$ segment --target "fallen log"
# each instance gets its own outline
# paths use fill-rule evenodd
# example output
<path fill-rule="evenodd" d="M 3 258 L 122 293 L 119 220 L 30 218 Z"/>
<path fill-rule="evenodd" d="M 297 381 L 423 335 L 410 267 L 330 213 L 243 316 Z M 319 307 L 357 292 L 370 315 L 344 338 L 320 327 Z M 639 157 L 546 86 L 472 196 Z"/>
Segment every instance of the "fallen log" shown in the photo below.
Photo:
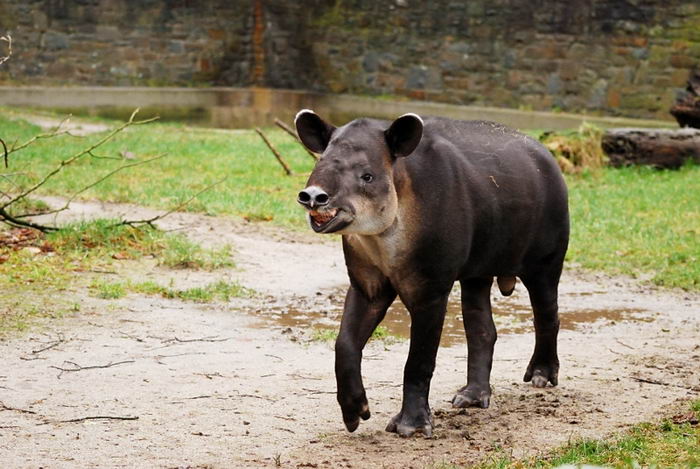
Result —
<path fill-rule="evenodd" d="M 680 168 L 688 159 L 700 164 L 700 130 L 691 128 L 672 129 L 618 128 L 608 130 L 603 134 L 601 143 L 603 151 L 607 154 L 611 166 L 650 165 L 659 168 Z"/>
<path fill-rule="evenodd" d="M 687 127 L 700 128 L 700 69 L 693 69 L 690 73 L 687 83 L 686 89 L 679 94 L 673 106 L 671 107 L 670 112 L 677 121 L 680 127 Z"/>

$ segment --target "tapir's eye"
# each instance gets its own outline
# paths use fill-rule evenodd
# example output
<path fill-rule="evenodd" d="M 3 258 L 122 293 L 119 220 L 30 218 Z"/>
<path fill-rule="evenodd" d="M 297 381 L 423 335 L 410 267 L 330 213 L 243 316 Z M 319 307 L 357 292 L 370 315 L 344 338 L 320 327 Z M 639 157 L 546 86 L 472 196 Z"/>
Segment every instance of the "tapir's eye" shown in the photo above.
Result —
<path fill-rule="evenodd" d="M 367 173 L 366 173 L 362 175 L 361 178 L 364 182 L 369 183 L 373 181 L 373 177 L 371 174 Z"/>

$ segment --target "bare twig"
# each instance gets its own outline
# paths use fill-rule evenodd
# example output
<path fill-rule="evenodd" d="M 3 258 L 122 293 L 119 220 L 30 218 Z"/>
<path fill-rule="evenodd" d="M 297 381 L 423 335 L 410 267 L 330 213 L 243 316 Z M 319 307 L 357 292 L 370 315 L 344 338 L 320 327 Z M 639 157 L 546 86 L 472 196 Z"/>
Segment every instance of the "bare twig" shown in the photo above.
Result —
<path fill-rule="evenodd" d="M 137 220 L 125 220 L 116 224 L 115 226 L 125 225 L 132 226 L 145 224 L 153 227 L 153 222 L 162 219 L 175 212 L 178 211 L 186 206 L 193 200 L 203 193 L 222 183 L 229 178 L 225 177 L 211 184 L 198 192 L 182 203 L 168 211 L 149 219 Z"/>
<path fill-rule="evenodd" d="M 310 393 L 311 394 L 334 394 L 337 392 L 335 391 L 325 391 L 312 389 L 306 388 L 301 388 L 302 390 Z"/>
<path fill-rule="evenodd" d="M 659 385 L 669 387 L 675 387 L 695 391 L 697 392 L 700 391 L 700 386 L 690 386 L 674 384 L 652 379 L 650 379 L 634 376 L 629 377 L 634 380 L 639 382 L 648 384 Z"/>
<path fill-rule="evenodd" d="M 105 365 L 95 365 L 87 366 L 83 367 L 74 362 L 68 361 L 64 361 L 64 363 L 67 363 L 73 366 L 73 368 L 67 368 L 54 366 L 50 366 L 50 367 L 61 371 L 57 377 L 60 379 L 61 375 L 65 372 L 74 372 L 92 369 L 101 369 L 108 368 L 123 364 L 132 363 L 136 362 L 133 360 L 125 360 L 123 361 L 115 362 L 111 362 Z"/>
<path fill-rule="evenodd" d="M 615 341 L 621 345 L 627 348 L 634 350 L 636 350 L 635 347 L 629 346 L 631 345 L 626 344 L 620 340 L 616 338 Z"/>
<path fill-rule="evenodd" d="M 34 354 L 38 354 L 51 349 L 59 345 L 65 341 L 62 336 L 59 335 L 59 339 L 55 341 L 46 346 L 36 350 L 32 350 L 31 353 Z"/>
<path fill-rule="evenodd" d="M 92 158 L 97 159 L 114 160 L 121 161 L 125 158 L 110 156 L 98 155 L 93 152 L 89 152 L 89 154 Z"/>
<path fill-rule="evenodd" d="M 230 340 L 230 338 L 207 337 L 201 338 L 185 339 L 181 339 L 177 337 L 173 337 L 175 338 L 167 340 L 163 343 L 176 342 L 180 343 L 201 342 L 221 342 Z"/>
<path fill-rule="evenodd" d="M 43 225 L 19 219 L 9 214 L 4 208 L 0 208 L 0 220 L 5 223 L 15 227 L 27 227 L 36 229 L 42 232 L 57 231 L 58 228 L 50 226 Z"/>
<path fill-rule="evenodd" d="M 70 120 L 71 116 L 72 115 L 68 115 L 59 122 L 55 128 L 49 132 L 36 135 L 31 138 L 25 142 L 18 145 L 16 141 L 11 145 L 9 152 L 10 154 L 18 151 L 32 144 L 38 140 L 52 138 L 61 135 L 69 135 L 73 137 L 80 137 L 70 133 L 68 130 L 61 130 L 64 124 Z"/>
<path fill-rule="evenodd" d="M 264 134 L 259 128 L 255 128 L 255 130 L 261 138 L 271 151 L 288 176 L 293 174 L 290 168 L 284 160 L 280 154 L 274 147 Z"/>
<path fill-rule="evenodd" d="M 294 138 L 315 161 L 318 161 L 319 157 L 314 153 L 307 148 L 301 141 L 296 132 L 292 130 L 289 126 L 279 119 L 275 118 L 274 123 L 283 130 Z"/>
<path fill-rule="evenodd" d="M 2 145 L 3 149 L 4 160 L 5 168 L 7 168 L 9 167 L 8 162 L 8 150 L 6 145 L 4 141 L 0 137 L 0 144 Z"/>
<path fill-rule="evenodd" d="M 4 403 L 0 401 L 0 410 L 13 411 L 21 413 L 30 414 L 36 414 L 36 412 L 30 410 L 18 408 L 13 407 L 5 405 Z"/>
<path fill-rule="evenodd" d="M 0 37 L 0 41 L 8 42 L 7 43 L 8 51 L 6 56 L 0 57 L 0 65 L 1 65 L 8 60 L 12 55 L 12 38 L 10 34 L 9 33 L 5 36 Z"/>
<path fill-rule="evenodd" d="M 54 421 L 53 423 L 76 423 L 85 421 L 90 420 L 138 420 L 140 416 L 88 416 L 86 417 L 82 417 L 73 419 L 63 420 Z"/>

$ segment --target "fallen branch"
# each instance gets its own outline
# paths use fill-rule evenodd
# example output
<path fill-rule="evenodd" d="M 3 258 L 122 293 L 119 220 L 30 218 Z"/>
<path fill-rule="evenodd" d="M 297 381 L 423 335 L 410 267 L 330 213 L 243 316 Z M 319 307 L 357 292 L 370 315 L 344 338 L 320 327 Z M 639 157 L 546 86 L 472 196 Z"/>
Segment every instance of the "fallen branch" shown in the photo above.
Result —
<path fill-rule="evenodd" d="M 319 157 L 314 153 L 307 148 L 301 141 L 296 133 L 286 124 L 279 119 L 275 118 L 274 123 L 283 130 L 294 138 L 315 161 L 318 161 Z"/>
<path fill-rule="evenodd" d="M 36 229 L 44 233 L 52 231 L 56 231 L 59 229 L 56 227 L 48 226 L 35 223 L 19 219 L 13 216 L 6 211 L 5 208 L 0 208 L 0 220 L 5 223 L 11 226 L 16 227 L 26 227 Z"/>
<path fill-rule="evenodd" d="M 225 177 L 208 186 L 196 193 L 184 202 L 162 214 L 156 216 L 148 219 L 138 220 L 125 220 L 112 226 L 118 226 L 122 225 L 133 226 L 146 224 L 147 225 L 153 227 L 153 222 L 162 219 L 175 212 L 180 210 L 186 206 L 196 198 L 203 193 L 222 183 L 228 179 Z"/>
<path fill-rule="evenodd" d="M 123 364 L 132 363 L 136 362 L 133 360 L 125 360 L 123 361 L 115 362 L 111 362 L 105 365 L 95 365 L 87 366 L 83 367 L 74 362 L 68 361 L 63 362 L 73 365 L 73 368 L 66 368 L 55 366 L 50 366 L 50 367 L 61 371 L 58 376 L 59 380 L 61 375 L 65 372 L 74 372 L 92 369 L 101 369 L 108 368 Z"/>
<path fill-rule="evenodd" d="M 7 168 L 9 167 L 8 162 L 8 150 L 6 145 L 4 141 L 0 137 L 0 144 L 2 145 L 3 149 L 4 160 L 5 168 Z"/>
<path fill-rule="evenodd" d="M 72 419 L 65 420 L 61 420 L 50 422 L 47 421 L 47 423 L 74 423 L 81 422 L 89 420 L 125 420 L 129 421 L 134 420 L 138 420 L 140 416 L 86 416 L 88 417 L 83 417 Z"/>
<path fill-rule="evenodd" d="M 259 128 L 255 128 L 255 130 L 271 151 L 284 170 L 287 175 L 292 175 L 292 172 L 290 168 L 284 161 L 282 157 L 279 153 L 274 147 L 264 134 Z"/>
<path fill-rule="evenodd" d="M 5 405 L 4 403 L 0 401 L 0 409 L 2 410 L 20 412 L 18 413 L 32 414 L 36 414 L 36 412 L 30 410 L 18 408 L 13 407 Z"/>
<path fill-rule="evenodd" d="M 63 340 L 59 340 L 52 343 L 47 346 L 40 349 L 31 351 L 32 354 L 37 354 L 51 349 L 54 348 L 64 342 Z"/>
<path fill-rule="evenodd" d="M 179 343 L 203 342 L 221 342 L 230 340 L 230 338 L 206 337 L 202 338 L 184 339 L 180 339 L 176 336 L 175 338 L 164 341 L 164 343 L 178 342 Z"/>
<path fill-rule="evenodd" d="M 648 384 L 659 385 L 669 387 L 675 387 L 683 389 L 692 390 L 690 391 L 700 392 L 700 386 L 690 386 L 674 384 L 652 379 L 643 378 L 635 376 L 630 376 L 630 378 L 634 380 L 639 382 Z"/>
<path fill-rule="evenodd" d="M 620 340 L 619 339 L 615 339 L 616 342 L 623 346 L 633 350 L 636 350 L 636 348 L 624 343 Z"/>

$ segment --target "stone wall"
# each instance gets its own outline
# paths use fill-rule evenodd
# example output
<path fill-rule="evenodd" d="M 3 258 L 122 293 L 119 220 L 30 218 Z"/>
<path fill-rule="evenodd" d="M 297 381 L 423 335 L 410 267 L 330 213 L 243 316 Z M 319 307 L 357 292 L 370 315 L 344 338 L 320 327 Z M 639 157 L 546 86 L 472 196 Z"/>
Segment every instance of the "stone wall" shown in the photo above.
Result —
<path fill-rule="evenodd" d="M 700 63 L 700 2 L 689 0 L 435 0 L 428 2 L 413 0 L 199 0 L 0 0 L 0 35 L 10 31 L 14 40 L 14 56 L 0 68 L 0 84 L 236 86 L 252 85 L 358 94 L 399 96 L 450 103 L 663 118 L 692 67 Z"/>

